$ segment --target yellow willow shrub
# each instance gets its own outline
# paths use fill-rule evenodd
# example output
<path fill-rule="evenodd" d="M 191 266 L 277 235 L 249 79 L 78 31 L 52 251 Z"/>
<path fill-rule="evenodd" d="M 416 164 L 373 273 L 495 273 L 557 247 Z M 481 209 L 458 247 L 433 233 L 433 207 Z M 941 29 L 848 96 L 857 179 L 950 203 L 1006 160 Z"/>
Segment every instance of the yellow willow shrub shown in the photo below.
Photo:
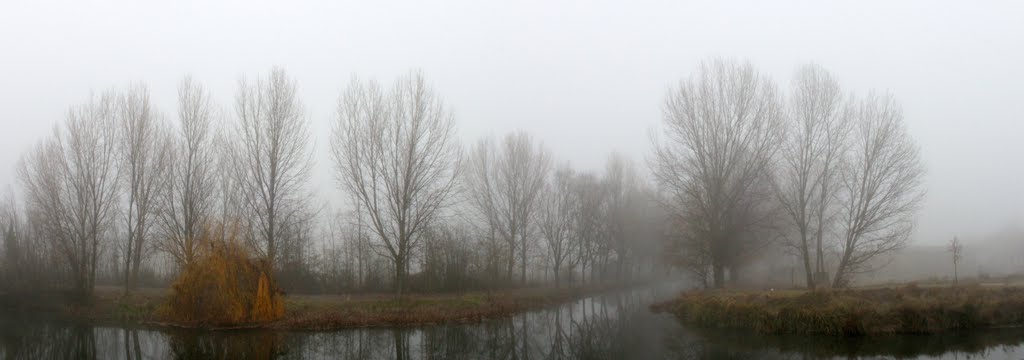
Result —
<path fill-rule="evenodd" d="M 257 321 L 278 319 L 284 316 L 284 307 L 282 298 L 277 291 L 273 289 L 271 282 L 266 272 L 261 272 L 258 283 L 255 302 L 252 315 L 252 318 Z"/>
<path fill-rule="evenodd" d="M 195 261 L 184 268 L 172 286 L 172 291 L 166 311 L 167 315 L 172 321 L 194 325 L 228 325 L 278 320 L 285 314 L 281 293 L 276 287 L 262 262 L 253 259 L 253 253 L 237 239 L 237 230 L 231 232 L 223 239 L 214 238 L 213 234 L 220 234 L 222 231 L 204 231 L 201 240 L 203 251 Z"/>

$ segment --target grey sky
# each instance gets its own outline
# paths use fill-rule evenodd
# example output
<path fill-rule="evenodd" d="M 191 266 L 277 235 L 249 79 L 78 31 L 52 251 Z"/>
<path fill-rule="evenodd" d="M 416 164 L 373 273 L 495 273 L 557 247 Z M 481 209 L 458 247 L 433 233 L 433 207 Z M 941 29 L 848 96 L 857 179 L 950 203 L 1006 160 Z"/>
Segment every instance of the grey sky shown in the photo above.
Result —
<path fill-rule="evenodd" d="M 412 68 L 421 68 L 455 110 L 462 138 L 467 144 L 482 136 L 521 128 L 541 138 L 559 158 L 586 169 L 599 169 L 609 151 L 618 150 L 641 162 L 649 151 L 648 132 L 659 123 L 664 90 L 694 70 L 701 60 L 714 56 L 747 59 L 786 89 L 795 66 L 815 61 L 833 72 L 848 91 L 886 90 L 902 102 L 910 131 L 921 146 L 928 169 L 928 197 L 920 216 L 916 243 L 939 243 L 956 234 L 968 239 L 1024 220 L 1024 144 L 1019 139 L 1024 130 L 1020 106 L 1024 91 L 1024 2 L 853 1 L 836 4 L 819 1 L 767 2 L 571 2 L 555 1 L 363 2 L 161 1 L 157 2 L 29 1 L 13 0 L 0 5 L 0 184 L 12 184 L 19 154 L 47 134 L 70 105 L 83 102 L 90 93 L 140 80 L 148 83 L 157 106 L 173 117 L 176 83 L 188 72 L 211 89 L 222 107 L 230 109 L 238 76 L 264 74 L 274 65 L 283 66 L 297 81 L 315 131 L 318 168 L 312 181 L 327 196 L 336 196 L 325 148 L 337 94 L 353 74 L 388 81 Z"/>

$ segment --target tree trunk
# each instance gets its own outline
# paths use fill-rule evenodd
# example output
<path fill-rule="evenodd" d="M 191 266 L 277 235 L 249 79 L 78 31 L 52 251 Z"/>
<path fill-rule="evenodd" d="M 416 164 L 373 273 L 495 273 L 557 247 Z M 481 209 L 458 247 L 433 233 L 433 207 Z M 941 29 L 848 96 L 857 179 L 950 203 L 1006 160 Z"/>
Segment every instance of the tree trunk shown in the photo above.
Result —
<path fill-rule="evenodd" d="M 954 285 L 958 285 L 958 265 L 956 261 L 954 261 Z"/>
<path fill-rule="evenodd" d="M 724 266 L 716 262 L 713 266 L 713 282 L 714 288 L 720 289 L 725 287 L 724 286 L 725 279 L 724 274 Z"/>
<path fill-rule="evenodd" d="M 142 249 L 142 242 L 143 244 L 141 233 L 136 244 L 131 268 L 131 288 L 134 289 L 138 288 L 139 284 L 139 273 L 141 261 Z"/>
<path fill-rule="evenodd" d="M 398 298 L 402 298 L 404 290 L 404 285 L 405 261 L 404 257 L 399 257 L 401 258 L 396 259 L 395 268 L 395 285 L 396 295 Z"/>
<path fill-rule="evenodd" d="M 832 283 L 832 288 L 840 288 L 845 286 L 843 278 L 846 276 L 848 257 L 850 255 L 846 254 L 841 260 L 839 265 L 836 269 L 836 273 L 834 275 Z"/>
<path fill-rule="evenodd" d="M 515 254 L 514 247 L 510 247 L 509 254 L 509 258 L 507 264 L 507 278 L 511 283 L 514 278 L 514 266 L 516 257 Z"/>
<path fill-rule="evenodd" d="M 807 247 L 806 240 L 804 243 L 804 248 L 802 252 L 802 258 L 806 277 L 807 285 L 807 289 L 814 290 L 816 286 L 814 277 L 816 273 L 812 268 L 810 258 L 810 251 Z"/>
<path fill-rule="evenodd" d="M 134 288 L 134 284 L 132 284 L 131 273 L 131 258 L 132 260 L 131 251 L 132 246 L 129 242 L 129 247 L 126 254 L 124 256 L 123 266 L 124 286 L 124 293 L 127 294 Z"/>
<path fill-rule="evenodd" d="M 525 242 L 526 240 L 524 235 L 523 239 L 523 243 L 521 247 L 521 258 L 522 262 L 521 277 L 521 285 L 526 286 L 526 277 L 527 261 L 526 246 Z"/>
<path fill-rule="evenodd" d="M 560 264 L 556 261 L 553 269 L 554 273 L 554 280 L 556 289 L 560 288 Z"/>
<path fill-rule="evenodd" d="M 586 282 L 586 264 L 582 259 L 580 262 L 580 275 L 579 284 L 583 286 Z"/>

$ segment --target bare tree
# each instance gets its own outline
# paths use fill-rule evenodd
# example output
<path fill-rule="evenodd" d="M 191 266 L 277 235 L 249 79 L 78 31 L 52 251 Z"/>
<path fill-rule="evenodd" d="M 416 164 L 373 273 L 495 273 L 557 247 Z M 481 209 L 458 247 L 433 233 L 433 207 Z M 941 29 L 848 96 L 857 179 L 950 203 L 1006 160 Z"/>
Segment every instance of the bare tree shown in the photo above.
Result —
<path fill-rule="evenodd" d="M 233 179 L 237 184 L 238 193 L 251 234 L 251 238 L 262 255 L 270 272 L 274 271 L 282 241 L 292 238 L 285 234 L 295 230 L 307 208 L 309 196 L 305 186 L 312 165 L 309 128 L 303 105 L 297 96 L 296 83 L 280 68 L 273 68 L 266 79 L 258 79 L 252 83 L 245 79 L 240 80 L 235 106 L 237 122 L 234 134 L 237 138 L 231 150 L 231 162 Z"/>
<path fill-rule="evenodd" d="M 398 79 L 389 93 L 385 93 L 375 81 L 365 83 L 357 79 L 353 79 L 339 100 L 332 144 L 332 152 L 341 186 L 351 194 L 366 213 L 370 227 L 380 240 L 395 268 L 395 292 L 400 298 L 405 290 L 405 280 L 411 252 L 424 231 L 446 206 L 455 186 L 461 159 L 461 148 L 457 142 L 453 114 L 440 98 L 429 87 L 422 73 L 413 72 Z"/>
<path fill-rule="evenodd" d="M 963 255 L 963 243 L 955 236 L 948 244 L 947 249 L 950 253 L 952 257 L 952 261 L 954 266 L 954 285 L 958 284 L 958 265 Z"/>
<path fill-rule="evenodd" d="M 591 281 L 593 281 L 595 264 L 606 244 L 605 238 L 607 234 L 605 184 L 600 181 L 597 176 L 592 173 L 583 172 L 577 174 L 573 181 L 574 198 L 576 202 L 575 207 L 576 224 L 573 236 L 576 253 L 572 260 L 571 267 L 579 266 L 581 277 L 581 282 L 586 282 L 588 269 L 592 274 Z"/>
<path fill-rule="evenodd" d="M 469 152 L 468 159 L 465 163 L 464 175 L 465 179 L 464 184 L 468 194 L 470 207 L 476 210 L 472 213 L 484 224 L 481 226 L 483 242 L 488 251 L 486 258 L 488 262 L 488 268 L 495 280 L 499 278 L 502 266 L 506 268 L 505 277 L 511 278 L 511 265 L 514 258 L 515 240 L 510 241 L 498 235 L 500 223 L 499 210 L 499 204 L 495 195 L 498 185 L 496 180 L 498 163 L 496 152 L 492 139 L 483 137 Z M 501 254 L 507 251 L 508 259 L 501 259 Z"/>
<path fill-rule="evenodd" d="M 160 122 L 159 116 L 151 106 L 148 87 L 140 84 L 132 87 L 119 96 L 116 106 L 116 114 L 119 127 L 118 141 L 125 207 L 121 217 L 124 222 L 124 239 L 121 244 L 125 290 L 130 291 L 137 286 L 139 269 L 147 251 L 148 242 L 155 227 L 157 200 L 167 183 L 170 148 L 167 131 Z"/>
<path fill-rule="evenodd" d="M 636 220 L 631 217 L 636 205 L 639 182 L 633 163 L 619 153 L 612 153 L 608 158 L 606 163 L 604 180 L 608 197 L 607 202 L 607 217 L 608 237 L 612 248 L 615 252 L 617 258 L 616 265 L 616 276 L 621 279 L 630 266 L 630 247 L 629 238 L 636 235 L 631 229 L 631 221 Z"/>
<path fill-rule="evenodd" d="M 535 147 L 534 142 L 530 135 L 524 132 L 506 135 L 503 144 L 503 152 L 499 168 L 499 184 L 506 192 L 506 206 L 503 210 L 506 227 L 504 234 L 511 239 L 519 238 L 518 244 L 521 266 L 521 283 L 525 285 L 529 247 L 531 243 L 530 233 L 531 229 L 532 215 L 537 206 L 537 199 L 542 189 L 551 166 L 550 156 L 542 143 L 537 142 Z"/>
<path fill-rule="evenodd" d="M 212 215 L 216 192 L 216 155 L 213 134 L 214 103 L 206 89 L 187 76 L 178 85 L 178 124 L 175 136 L 170 136 L 174 141 L 171 153 L 167 185 L 165 195 L 161 197 L 162 202 L 161 219 L 164 241 L 158 245 L 162 250 L 171 255 L 179 266 L 183 267 L 193 262 L 199 249 L 199 237 Z"/>
<path fill-rule="evenodd" d="M 902 111 L 891 96 L 879 96 L 872 94 L 858 103 L 852 114 L 854 123 L 850 152 L 845 160 L 841 178 L 842 198 L 840 206 L 841 237 L 840 241 L 841 255 L 833 281 L 833 287 L 845 287 L 853 274 L 871 270 L 869 260 L 888 254 L 904 247 L 914 228 L 914 216 L 925 193 L 921 187 L 925 173 L 918 149 L 904 127 Z"/>
<path fill-rule="evenodd" d="M 572 237 L 576 224 L 576 202 L 573 184 L 575 173 L 568 164 L 563 164 L 554 173 L 543 189 L 538 201 L 539 205 L 538 210 L 535 214 L 536 222 L 545 241 L 552 267 L 556 289 L 561 286 L 561 273 L 567 260 L 573 253 L 573 244 Z"/>
<path fill-rule="evenodd" d="M 849 114 L 837 81 L 821 67 L 814 65 L 807 65 L 800 68 L 794 78 L 787 119 L 788 135 L 780 151 L 779 177 L 775 184 L 778 200 L 787 221 L 792 228 L 792 237 L 788 243 L 794 248 L 802 261 L 806 278 L 807 287 L 813 289 L 819 284 L 827 285 L 824 255 L 824 244 L 839 188 L 840 162 L 845 151 L 850 127 Z"/>
<path fill-rule="evenodd" d="M 82 299 L 91 297 L 96 279 L 97 261 L 113 221 L 117 191 L 117 146 L 114 121 L 115 97 L 107 92 L 83 105 L 71 107 L 63 127 L 55 128 L 53 137 L 43 142 L 21 159 L 19 176 L 26 193 L 27 205 L 40 221 L 40 229 L 67 263 L 74 291 Z"/>
<path fill-rule="evenodd" d="M 65 278 L 61 272 L 67 269 L 67 262 L 62 260 L 62 254 L 58 251 L 54 251 L 53 243 L 39 234 L 38 229 L 42 219 L 32 208 L 24 206 L 15 196 L 15 189 L 11 186 L 0 203 L 0 238 L 4 242 L 0 248 L 0 286 L 11 292 L 47 289 Z"/>
<path fill-rule="evenodd" d="M 774 82 L 756 72 L 751 65 L 716 60 L 702 65 L 695 77 L 684 81 L 667 95 L 664 111 L 666 143 L 656 144 L 651 166 L 655 178 L 680 215 L 687 232 L 699 241 L 706 241 L 710 250 L 715 288 L 724 286 L 725 270 L 729 269 L 733 278 L 741 264 L 736 263 L 746 246 L 745 242 L 753 230 L 747 225 L 756 223 L 750 211 L 758 209 L 755 195 L 770 174 L 773 159 L 779 147 L 783 128 L 780 102 Z"/>
<path fill-rule="evenodd" d="M 212 206 L 216 221 L 222 224 L 245 224 L 244 220 L 248 211 L 243 203 L 242 184 L 236 173 L 235 148 L 232 125 L 215 132 L 214 143 L 218 144 L 214 157 L 216 166 L 213 167 L 216 199 L 217 203 Z M 212 235 L 216 239 L 226 239 L 229 234 L 225 226 L 218 226 L 220 232 Z"/>
<path fill-rule="evenodd" d="M 529 233 L 531 229 L 532 215 L 537 206 L 536 200 L 542 189 L 551 163 L 549 154 L 542 144 L 536 143 L 530 135 L 524 132 L 507 134 L 497 148 L 487 139 L 481 140 L 473 149 L 473 166 L 469 171 L 469 179 L 471 194 L 475 199 L 473 203 L 479 206 L 482 213 L 493 214 L 492 221 L 499 236 L 506 241 L 509 253 L 507 276 L 512 277 L 517 251 L 522 265 L 520 282 L 526 282 L 527 255 L 530 242 Z"/>
<path fill-rule="evenodd" d="M 20 238 L 21 228 L 17 206 L 13 190 L 9 188 L 5 193 L 2 203 L 0 203 L 0 234 L 2 234 L 2 244 L 0 244 L 0 272 L 0 286 L 9 289 L 13 289 L 17 280 L 17 273 L 20 269 L 21 255 L 21 247 L 23 242 Z"/>
<path fill-rule="evenodd" d="M 347 266 L 355 266 L 354 272 L 355 286 L 362 287 L 366 285 L 366 281 L 370 274 L 372 261 L 371 256 L 376 255 L 370 241 L 371 233 L 367 231 L 364 214 L 361 204 L 354 200 L 356 207 L 349 215 L 348 224 L 349 233 L 347 239 L 347 251 L 352 259 Z"/>

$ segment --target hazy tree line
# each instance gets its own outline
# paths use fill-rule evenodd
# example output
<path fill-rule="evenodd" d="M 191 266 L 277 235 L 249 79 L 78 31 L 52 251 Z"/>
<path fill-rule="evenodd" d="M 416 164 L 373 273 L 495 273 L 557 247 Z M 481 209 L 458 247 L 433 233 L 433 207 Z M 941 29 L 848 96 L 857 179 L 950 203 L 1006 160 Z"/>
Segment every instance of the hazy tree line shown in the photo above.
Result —
<path fill-rule="evenodd" d="M 222 107 L 202 84 L 186 76 L 178 86 L 177 107 L 172 116 L 153 105 L 147 85 L 140 83 L 104 91 L 71 108 L 52 134 L 24 153 L 17 169 L 17 188 L 6 193 L 0 215 L 3 236 L 0 256 L 2 288 L 10 292 L 60 288 L 87 299 L 98 283 L 124 286 L 127 292 L 141 286 L 166 286 L 170 278 L 205 252 L 203 238 L 222 239 L 236 227 L 261 264 L 272 271 L 285 290 L 306 292 L 395 291 L 441 291 L 529 285 L 624 281 L 656 271 L 666 214 L 631 160 L 612 153 L 603 172 L 580 171 L 558 162 L 542 143 L 523 131 L 483 140 L 465 148 L 458 137 L 454 113 L 419 72 L 412 72 L 385 86 L 376 81 L 352 80 L 340 93 L 328 143 L 338 187 L 347 194 L 345 211 L 329 211 L 306 182 L 314 165 L 310 121 L 295 81 L 277 67 L 263 77 L 239 79 L 232 106 Z"/>
<path fill-rule="evenodd" d="M 204 252 L 202 238 L 223 238 L 237 228 L 258 260 L 290 291 L 336 293 L 358 291 L 450 291 L 549 283 L 557 286 L 634 279 L 662 271 L 661 259 L 686 270 L 705 287 L 738 282 L 745 267 L 780 249 L 799 261 L 807 287 L 842 286 L 909 241 L 922 192 L 923 168 L 918 150 L 904 127 L 901 109 L 890 95 L 847 95 L 830 74 L 815 64 L 798 68 L 787 95 L 748 63 L 712 60 L 668 92 L 663 108 L 664 119 L 647 164 L 654 181 L 650 184 L 635 161 L 611 152 L 602 171 L 584 171 L 556 158 L 544 144 L 526 132 L 517 131 L 464 144 L 458 136 L 454 111 L 419 72 L 410 72 L 387 85 L 354 77 L 340 92 L 327 143 L 337 187 L 345 193 L 344 210 L 331 211 L 306 183 L 314 164 L 310 120 L 294 80 L 277 67 L 264 77 L 239 79 L 232 106 L 224 109 L 201 84 L 186 76 L 178 86 L 177 112 L 171 116 L 154 107 L 144 83 L 102 92 L 71 108 L 52 134 L 27 151 L 18 166 L 18 187 L 5 196 L 0 214 L 3 236 L 1 278 L 5 289 L 70 289 L 78 296 L 89 297 L 98 281 L 126 287 L 160 286 Z"/>
<path fill-rule="evenodd" d="M 656 142 L 651 168 L 672 216 L 672 240 L 668 245 L 670 260 L 687 269 L 706 286 L 725 287 L 727 277 L 734 282 L 740 280 L 742 269 L 771 247 L 784 247 L 801 262 L 807 287 L 848 285 L 854 275 L 872 270 L 878 259 L 905 246 L 912 232 L 915 214 L 924 195 L 922 186 L 924 171 L 917 146 L 904 128 L 902 111 L 892 96 L 872 93 L 862 97 L 843 93 L 836 79 L 817 65 L 799 67 L 786 97 L 773 81 L 746 63 L 717 60 L 704 63 L 697 72 L 669 92 L 664 105 L 664 136 Z"/>

